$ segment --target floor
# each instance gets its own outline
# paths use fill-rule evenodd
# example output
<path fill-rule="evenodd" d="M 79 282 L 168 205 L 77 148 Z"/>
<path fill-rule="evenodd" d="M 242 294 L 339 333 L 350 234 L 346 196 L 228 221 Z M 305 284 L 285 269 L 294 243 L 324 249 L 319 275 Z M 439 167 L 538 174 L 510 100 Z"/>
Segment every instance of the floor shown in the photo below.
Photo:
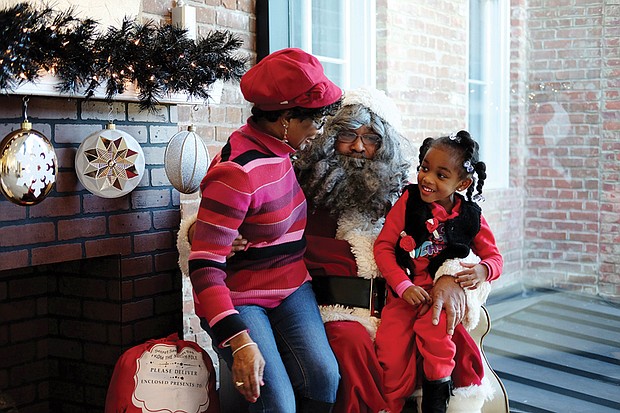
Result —
<path fill-rule="evenodd" d="M 487 305 L 493 325 L 483 344 L 486 356 L 506 387 L 510 401 L 511 412 L 532 412 L 536 413 L 557 412 L 590 412 L 603 413 L 620 411 L 620 305 L 609 303 L 600 299 L 563 292 L 539 291 L 507 299 L 490 299 Z"/>

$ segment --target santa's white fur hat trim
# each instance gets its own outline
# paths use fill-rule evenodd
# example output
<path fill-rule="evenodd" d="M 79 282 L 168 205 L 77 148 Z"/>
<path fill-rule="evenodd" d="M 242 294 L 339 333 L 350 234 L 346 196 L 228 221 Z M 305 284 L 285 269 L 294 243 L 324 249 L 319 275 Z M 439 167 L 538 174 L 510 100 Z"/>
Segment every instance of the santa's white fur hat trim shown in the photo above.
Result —
<path fill-rule="evenodd" d="M 402 126 L 401 121 L 400 112 L 393 100 L 388 97 L 384 91 L 370 87 L 361 87 L 356 89 L 345 91 L 344 97 L 342 103 L 342 107 L 346 106 L 359 104 L 368 108 L 374 113 L 388 123 L 398 131 L 400 131 Z"/>

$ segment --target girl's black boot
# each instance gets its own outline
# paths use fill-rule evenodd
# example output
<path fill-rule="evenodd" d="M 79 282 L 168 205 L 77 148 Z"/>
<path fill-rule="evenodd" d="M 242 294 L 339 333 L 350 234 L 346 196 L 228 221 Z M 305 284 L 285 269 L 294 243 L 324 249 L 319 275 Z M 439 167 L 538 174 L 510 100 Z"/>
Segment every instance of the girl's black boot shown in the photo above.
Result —
<path fill-rule="evenodd" d="M 431 381 L 424 380 L 422 387 L 422 413 L 445 413 L 447 409 L 448 404 L 452 390 L 452 382 L 450 377 L 446 377 L 442 379 Z"/>

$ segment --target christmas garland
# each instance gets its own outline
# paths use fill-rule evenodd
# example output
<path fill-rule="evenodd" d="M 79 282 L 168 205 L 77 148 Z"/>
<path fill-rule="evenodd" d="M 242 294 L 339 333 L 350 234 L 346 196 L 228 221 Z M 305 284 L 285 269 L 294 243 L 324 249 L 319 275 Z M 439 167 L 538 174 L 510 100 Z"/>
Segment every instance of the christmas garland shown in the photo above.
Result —
<path fill-rule="evenodd" d="M 187 37 L 187 31 L 169 24 L 157 26 L 151 21 L 144 24 L 126 18 L 119 28 L 110 27 L 105 33 L 98 33 L 96 20 L 75 18 L 73 9 L 63 12 L 56 11 L 49 7 L 36 9 L 24 2 L 0 11 L 0 89 L 11 89 L 25 82 L 34 82 L 46 71 L 59 77 L 58 91 L 84 94 L 84 98 L 91 98 L 98 86 L 105 85 L 107 99 L 112 100 L 115 95 L 123 93 L 127 84 L 135 84 L 139 92 L 138 96 L 142 110 L 153 110 L 161 97 L 169 94 L 183 92 L 194 98 L 208 99 L 208 86 L 218 80 L 239 80 L 246 68 L 247 58 L 234 55 L 243 42 L 238 37 L 226 31 L 212 31 L 205 37 L 194 41 Z"/>

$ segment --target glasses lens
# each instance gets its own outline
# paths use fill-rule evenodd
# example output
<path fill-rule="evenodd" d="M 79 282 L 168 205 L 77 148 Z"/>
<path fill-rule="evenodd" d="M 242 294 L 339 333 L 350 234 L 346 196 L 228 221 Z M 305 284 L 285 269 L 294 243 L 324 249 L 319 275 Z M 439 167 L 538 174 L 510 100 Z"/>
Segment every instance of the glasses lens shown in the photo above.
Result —
<path fill-rule="evenodd" d="M 363 144 L 368 145 L 376 145 L 380 143 L 382 138 L 378 135 L 374 134 L 367 134 L 361 136 Z"/>
<path fill-rule="evenodd" d="M 358 135 L 354 133 L 350 132 L 340 132 L 337 136 L 337 140 L 343 143 L 350 143 L 354 142 L 357 138 Z"/>

